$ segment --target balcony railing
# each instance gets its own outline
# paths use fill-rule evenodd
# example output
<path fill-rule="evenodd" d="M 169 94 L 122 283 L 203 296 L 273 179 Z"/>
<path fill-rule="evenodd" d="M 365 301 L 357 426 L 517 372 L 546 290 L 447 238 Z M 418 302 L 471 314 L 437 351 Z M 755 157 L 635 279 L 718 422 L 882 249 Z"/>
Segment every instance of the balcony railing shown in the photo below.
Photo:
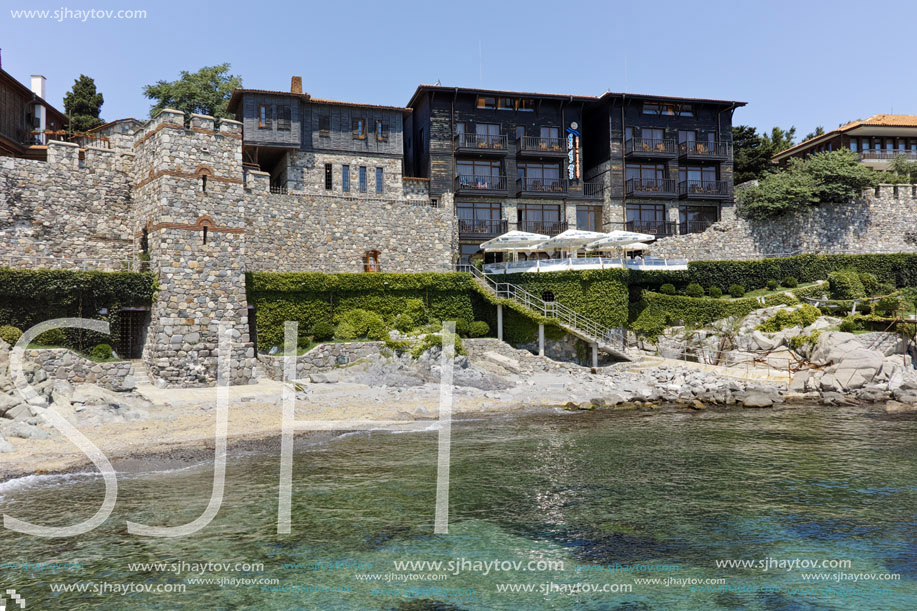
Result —
<path fill-rule="evenodd" d="M 501 235 L 507 231 L 507 219 L 470 219 L 458 218 L 459 234 L 461 238 L 489 238 Z"/>
<path fill-rule="evenodd" d="M 620 227 L 626 231 L 650 234 L 659 237 L 672 236 L 677 234 L 677 225 L 675 222 L 656 220 L 633 220 L 624 222 L 609 223 L 609 225 Z"/>
<path fill-rule="evenodd" d="M 679 143 L 679 155 L 686 158 L 705 159 L 728 159 L 731 153 L 731 143 L 723 142 L 686 141 Z"/>
<path fill-rule="evenodd" d="M 583 196 L 587 198 L 602 199 L 604 192 L 604 183 L 600 181 L 594 182 L 583 182 Z"/>
<path fill-rule="evenodd" d="M 521 231 L 546 235 L 550 236 L 554 236 L 568 229 L 566 221 L 520 221 L 517 228 Z"/>
<path fill-rule="evenodd" d="M 505 153 L 507 149 L 507 136 L 504 134 L 488 134 L 464 133 L 455 135 L 455 150 L 464 150 L 468 151 L 472 150 L 482 152 L 492 151 Z"/>
<path fill-rule="evenodd" d="M 903 150 L 865 150 L 859 153 L 859 159 L 864 160 L 892 160 L 897 157 L 901 156 L 909 160 L 917 159 L 917 151 L 907 150 Z"/>
<path fill-rule="evenodd" d="M 675 195 L 675 181 L 672 179 L 628 179 L 625 184 L 626 195 L 635 195 L 649 197 L 670 197 Z"/>
<path fill-rule="evenodd" d="M 727 181 L 686 180 L 679 183 L 679 196 L 691 198 L 718 198 L 729 197 L 729 185 Z"/>
<path fill-rule="evenodd" d="M 458 175 L 455 180 L 455 191 L 472 192 L 480 191 L 489 192 L 498 191 L 505 192 L 507 188 L 506 177 L 501 175 Z"/>
<path fill-rule="evenodd" d="M 699 233 L 704 231 L 712 225 L 716 221 L 710 220 L 704 220 L 700 221 L 688 221 L 679 223 L 678 229 L 680 234 Z"/>
<path fill-rule="evenodd" d="M 626 139 L 625 146 L 625 155 L 632 156 L 669 157 L 674 157 L 676 153 L 675 141 L 671 139 L 635 138 Z"/>
<path fill-rule="evenodd" d="M 519 139 L 519 150 L 522 152 L 536 154 L 558 154 L 562 155 L 566 154 L 565 140 L 561 138 L 525 136 Z"/>
<path fill-rule="evenodd" d="M 562 195 L 567 193 L 568 189 L 568 184 L 566 179 L 558 178 L 519 178 L 517 181 L 517 193 L 523 193 L 546 194 L 553 194 Z"/>

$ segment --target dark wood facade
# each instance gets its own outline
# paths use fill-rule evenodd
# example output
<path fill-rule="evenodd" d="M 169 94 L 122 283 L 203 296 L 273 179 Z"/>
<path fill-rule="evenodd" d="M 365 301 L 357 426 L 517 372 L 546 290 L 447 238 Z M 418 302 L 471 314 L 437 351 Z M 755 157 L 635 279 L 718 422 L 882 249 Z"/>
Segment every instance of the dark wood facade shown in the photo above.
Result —
<path fill-rule="evenodd" d="M 46 107 L 46 131 L 58 132 L 66 129 L 66 120 L 65 116 L 6 72 L 0 69 L 0 155 L 37 159 L 45 159 L 46 149 L 38 135 L 34 133 L 37 126 L 34 120 L 34 106 L 39 105 Z"/>

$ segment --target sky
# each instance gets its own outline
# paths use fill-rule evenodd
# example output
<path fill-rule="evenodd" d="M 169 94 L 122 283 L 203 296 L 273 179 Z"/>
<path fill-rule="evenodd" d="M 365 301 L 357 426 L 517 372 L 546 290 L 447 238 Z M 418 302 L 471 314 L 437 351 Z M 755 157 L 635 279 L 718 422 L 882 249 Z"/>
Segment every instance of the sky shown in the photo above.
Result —
<path fill-rule="evenodd" d="M 226 0 L 212 3 L 163 0 L 75 1 L 1 0 L 0 41 L 2 68 L 27 85 L 33 72 L 47 76 L 47 100 L 63 111 L 62 97 L 81 73 L 93 77 L 105 99 L 102 118 L 148 117 L 150 102 L 142 94 L 143 85 L 178 78 L 180 71 L 227 62 L 248 88 L 288 90 L 292 74 L 303 76 L 303 89 L 317 97 L 386 105 L 406 105 L 418 83 L 588 95 L 612 91 L 746 101 L 749 105 L 736 111 L 734 122 L 762 128 L 797 126 L 797 139 L 821 125 L 830 130 L 848 121 L 880 113 L 917 114 L 917 81 L 907 47 L 907 28 L 917 20 L 917 2 L 875 2 L 836 0 L 671 2 L 667 0 L 516 2 L 361 0 L 336 1 Z M 82 18 L 76 11 L 145 10 L 142 19 Z M 63 18 L 13 17 L 14 10 L 58 10 Z"/>

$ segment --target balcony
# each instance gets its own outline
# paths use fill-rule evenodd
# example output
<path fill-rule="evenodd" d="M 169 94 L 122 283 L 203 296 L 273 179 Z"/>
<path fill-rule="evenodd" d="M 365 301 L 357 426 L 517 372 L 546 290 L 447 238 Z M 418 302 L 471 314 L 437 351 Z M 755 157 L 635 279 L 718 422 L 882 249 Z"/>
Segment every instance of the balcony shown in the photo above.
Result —
<path fill-rule="evenodd" d="M 716 181 L 686 180 L 679 183 L 678 193 L 680 198 L 689 199 L 728 199 L 730 195 L 729 185 L 727 181 Z"/>
<path fill-rule="evenodd" d="M 895 150 L 865 150 L 859 153 L 859 158 L 861 161 L 866 160 L 892 160 L 899 156 L 909 160 L 917 160 L 917 151 L 909 150 L 903 150 L 899 149 Z"/>
<path fill-rule="evenodd" d="M 455 180 L 455 192 L 465 194 L 505 194 L 507 190 L 507 184 L 506 177 L 502 175 L 458 175 Z"/>
<path fill-rule="evenodd" d="M 677 234 L 677 225 L 675 222 L 654 220 L 634 220 L 621 223 L 608 223 L 611 225 L 620 226 L 624 231 L 644 233 L 656 236 L 657 238 L 669 236 L 673 236 Z"/>
<path fill-rule="evenodd" d="M 566 179 L 558 178 L 519 178 L 517 181 L 517 195 L 560 197 L 564 197 L 568 191 L 568 183 Z"/>
<path fill-rule="evenodd" d="M 566 231 L 568 227 L 566 222 L 562 221 L 520 221 L 518 224 L 518 230 L 526 232 L 541 234 L 550 236 L 554 236 Z"/>
<path fill-rule="evenodd" d="M 460 239 L 479 239 L 486 240 L 503 234 L 507 232 L 507 219 L 468 219 L 458 218 L 459 235 Z"/>
<path fill-rule="evenodd" d="M 585 182 L 581 184 L 583 188 L 582 197 L 586 199 L 591 199 L 600 200 L 604 199 L 604 183 L 600 181 L 594 182 Z"/>
<path fill-rule="evenodd" d="M 567 153 L 565 145 L 565 140 L 561 138 L 539 137 L 535 137 L 525 136 L 517 140 L 518 148 L 517 155 L 522 156 L 547 157 L 555 157 L 559 158 L 566 157 Z"/>
<path fill-rule="evenodd" d="M 727 142 L 713 142 L 687 141 L 679 143 L 678 148 L 680 159 L 691 161 L 722 161 L 727 160 L 731 157 L 732 147 L 731 143 Z"/>
<path fill-rule="evenodd" d="M 671 139 L 631 138 L 626 140 L 624 153 L 626 158 L 674 158 L 676 155 L 676 150 L 675 141 Z"/>
<path fill-rule="evenodd" d="M 641 197 L 662 198 L 667 199 L 674 198 L 676 193 L 675 185 L 675 181 L 671 179 L 628 179 L 625 184 L 625 189 L 626 195 Z"/>
<path fill-rule="evenodd" d="M 679 223 L 678 228 L 680 234 L 700 233 L 706 230 L 716 221 L 712 220 L 702 220 L 700 221 L 688 221 Z"/>
<path fill-rule="evenodd" d="M 507 136 L 504 134 L 498 134 L 494 135 L 488 134 L 464 133 L 455 135 L 455 152 L 488 154 L 505 155 L 507 152 Z"/>

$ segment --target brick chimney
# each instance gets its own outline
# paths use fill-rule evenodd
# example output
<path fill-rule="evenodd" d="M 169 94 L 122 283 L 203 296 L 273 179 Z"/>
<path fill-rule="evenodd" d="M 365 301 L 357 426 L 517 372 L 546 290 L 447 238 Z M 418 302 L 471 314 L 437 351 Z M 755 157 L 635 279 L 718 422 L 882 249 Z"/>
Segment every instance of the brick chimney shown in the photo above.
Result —
<path fill-rule="evenodd" d="M 291 87 L 290 92 L 296 94 L 302 94 L 302 80 L 301 76 L 292 76 L 291 83 Z"/>

